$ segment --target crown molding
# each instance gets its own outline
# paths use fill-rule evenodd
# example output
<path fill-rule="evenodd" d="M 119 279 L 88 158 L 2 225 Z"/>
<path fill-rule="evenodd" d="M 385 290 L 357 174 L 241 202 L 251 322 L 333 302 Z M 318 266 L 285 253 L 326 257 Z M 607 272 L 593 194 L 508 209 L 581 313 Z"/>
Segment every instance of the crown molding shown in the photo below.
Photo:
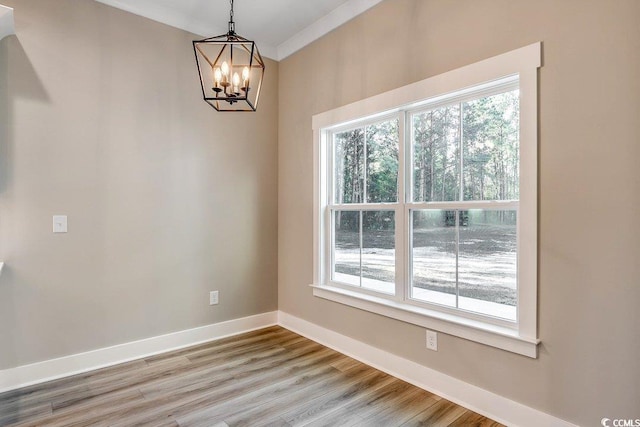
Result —
<path fill-rule="evenodd" d="M 132 4 L 118 0 L 95 0 L 98 2 L 140 16 L 177 28 L 184 30 L 203 37 L 210 37 L 226 33 L 228 28 L 221 28 L 190 19 L 184 16 L 175 13 L 171 10 L 161 6 L 157 2 L 146 0 L 142 0 Z M 277 60 L 277 47 L 256 40 L 256 44 L 258 45 L 261 55 L 272 59 Z"/>
<path fill-rule="evenodd" d="M 369 9 L 384 0 L 349 0 L 277 46 L 262 41 L 258 38 L 253 38 L 258 46 L 262 55 L 271 59 L 279 61 L 287 57 Z M 226 33 L 227 28 L 217 28 L 207 23 L 184 16 L 152 0 L 139 0 L 135 2 L 128 2 L 120 0 L 95 0 L 101 3 L 140 16 L 205 37 Z"/>
<path fill-rule="evenodd" d="M 0 41 L 7 36 L 15 34 L 14 19 L 13 9 L 4 5 L 0 5 Z"/>
<path fill-rule="evenodd" d="M 282 60 L 299 50 L 330 32 L 376 5 L 384 0 L 349 0 L 331 12 L 305 28 L 281 44 L 277 48 L 277 61 Z"/>

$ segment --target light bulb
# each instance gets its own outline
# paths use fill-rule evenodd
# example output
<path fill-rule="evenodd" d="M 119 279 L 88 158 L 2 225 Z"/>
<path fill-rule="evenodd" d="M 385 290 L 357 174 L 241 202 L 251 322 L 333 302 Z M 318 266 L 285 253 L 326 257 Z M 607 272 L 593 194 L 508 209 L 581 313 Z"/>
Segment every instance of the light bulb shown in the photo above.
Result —
<path fill-rule="evenodd" d="M 215 67 L 214 72 L 214 79 L 216 84 L 219 84 L 222 78 L 222 74 L 220 69 L 219 67 Z"/>
<path fill-rule="evenodd" d="M 239 73 L 234 73 L 233 78 L 233 85 L 237 87 L 238 86 L 240 82 L 240 78 L 238 74 Z"/>
<path fill-rule="evenodd" d="M 249 76 L 249 69 L 248 67 L 244 67 L 242 73 L 242 77 L 245 82 L 248 80 Z"/>
<path fill-rule="evenodd" d="M 225 61 L 224 60 L 221 67 L 222 75 L 226 77 L 227 76 L 229 75 L 229 66 L 227 62 Z"/>

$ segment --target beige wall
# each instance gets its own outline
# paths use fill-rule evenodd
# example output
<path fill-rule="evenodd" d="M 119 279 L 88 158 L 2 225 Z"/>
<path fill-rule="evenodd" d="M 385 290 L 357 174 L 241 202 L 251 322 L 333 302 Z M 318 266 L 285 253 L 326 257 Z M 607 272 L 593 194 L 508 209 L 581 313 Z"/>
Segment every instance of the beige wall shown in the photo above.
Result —
<path fill-rule="evenodd" d="M 0 42 L 0 256 L 7 263 L 0 279 L 0 370 L 11 367 L 277 309 L 277 63 L 268 61 L 262 102 L 258 114 L 218 114 L 202 100 L 191 43 L 194 35 L 87 0 L 2 0 L 15 9 L 17 35 Z M 53 214 L 68 214 L 70 231 L 66 234 L 51 233 Z M 220 289 L 220 306 L 208 306 L 208 291 Z"/>
<path fill-rule="evenodd" d="M 279 309 L 580 425 L 600 425 L 601 417 L 640 417 L 640 242 L 640 124 L 640 0 L 388 0 L 280 63 L 279 166 Z M 312 280 L 312 115 L 538 41 L 544 41 L 540 86 L 539 336 L 542 340 L 539 359 L 533 359 L 441 334 L 438 352 L 427 352 L 421 328 L 313 297 L 308 285 Z"/>
<path fill-rule="evenodd" d="M 16 10 L 17 35 L 0 42 L 0 258 L 8 262 L 0 279 L 0 369 L 6 368 L 276 309 L 276 299 L 282 310 L 570 421 L 597 426 L 601 417 L 637 417 L 640 398 L 640 262 L 640 175 L 637 164 L 640 153 L 640 2 L 633 0 L 388 0 L 279 64 L 268 61 L 265 91 L 258 114 L 220 115 L 201 101 L 190 44 L 193 35 L 87 0 L 3 0 Z M 312 297 L 312 165 L 311 115 L 535 42 L 544 41 L 544 65 L 540 72 L 540 200 L 539 313 L 540 357 L 535 360 L 441 334 L 438 353 L 425 351 L 423 329 Z M 69 214 L 69 234 L 51 234 L 51 215 Z M 221 305 L 209 307 L 206 294 L 213 289 L 221 290 Z"/>

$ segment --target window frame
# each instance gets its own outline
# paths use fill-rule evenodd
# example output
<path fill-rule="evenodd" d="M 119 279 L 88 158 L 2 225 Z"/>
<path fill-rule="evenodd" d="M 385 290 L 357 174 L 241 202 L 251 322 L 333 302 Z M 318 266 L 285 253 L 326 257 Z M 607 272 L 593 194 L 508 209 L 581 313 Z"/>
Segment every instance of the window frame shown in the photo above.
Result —
<path fill-rule="evenodd" d="M 313 116 L 314 165 L 314 269 L 313 294 L 316 296 L 527 356 L 537 358 L 537 335 L 537 126 L 537 70 L 541 65 L 541 43 L 534 44 L 323 113 Z M 513 84 L 516 75 L 520 94 L 520 198 L 515 204 L 517 212 L 518 276 L 516 322 L 508 321 L 415 300 L 411 298 L 408 283 L 410 268 L 408 259 L 410 246 L 408 224 L 410 211 L 423 208 L 436 209 L 463 205 L 466 210 L 475 201 L 451 202 L 413 202 L 411 176 L 412 144 L 405 145 L 405 132 L 411 132 L 410 122 L 412 115 L 426 110 L 498 93 Z M 331 139 L 335 133 L 380 122 L 398 116 L 399 124 L 398 171 L 405 174 L 398 179 L 398 197 L 395 203 L 351 203 L 347 209 L 361 211 L 382 209 L 395 211 L 396 273 L 395 296 L 384 295 L 331 281 L 332 265 L 332 209 L 344 210 L 346 204 L 336 205 L 332 200 L 334 182 L 327 177 L 333 172 Z M 513 208 L 514 201 L 483 201 L 475 204 L 485 209 Z"/>

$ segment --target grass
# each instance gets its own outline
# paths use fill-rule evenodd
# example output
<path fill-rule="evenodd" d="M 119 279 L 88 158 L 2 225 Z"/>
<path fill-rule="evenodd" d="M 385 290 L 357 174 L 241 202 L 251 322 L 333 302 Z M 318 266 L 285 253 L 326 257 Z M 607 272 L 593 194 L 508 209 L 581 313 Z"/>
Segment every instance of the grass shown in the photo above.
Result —
<path fill-rule="evenodd" d="M 516 306 L 516 245 L 515 226 L 484 225 L 479 226 L 460 227 L 460 250 L 458 262 L 458 291 L 460 296 Z M 420 288 L 451 294 L 456 294 L 456 243 L 455 227 L 444 227 L 415 229 L 413 233 L 413 286 Z M 393 282 L 395 277 L 394 230 L 366 230 L 363 234 L 363 277 L 389 282 Z M 356 276 L 360 275 L 360 249 L 358 232 L 341 230 L 336 233 L 336 271 Z"/>

